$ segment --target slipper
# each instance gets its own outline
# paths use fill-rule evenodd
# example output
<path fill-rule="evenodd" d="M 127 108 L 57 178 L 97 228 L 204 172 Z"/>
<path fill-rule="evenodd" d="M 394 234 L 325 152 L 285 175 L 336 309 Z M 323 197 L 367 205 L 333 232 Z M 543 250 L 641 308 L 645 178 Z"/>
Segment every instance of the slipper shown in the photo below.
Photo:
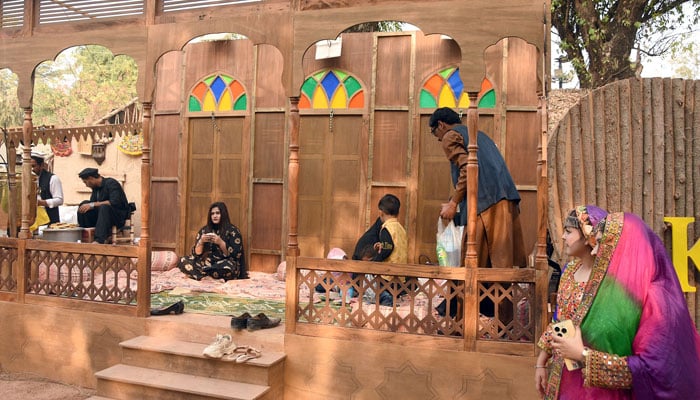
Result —
<path fill-rule="evenodd" d="M 244 354 L 240 354 L 236 359 L 236 363 L 243 363 L 249 361 L 249 360 L 261 357 L 262 354 L 261 351 L 251 347 L 249 347 Z"/>
<path fill-rule="evenodd" d="M 244 355 L 252 348 L 249 346 L 245 345 L 243 346 L 239 346 L 235 347 L 232 351 L 228 352 L 226 356 L 222 358 L 222 360 L 227 361 L 236 361 L 239 356 Z"/>

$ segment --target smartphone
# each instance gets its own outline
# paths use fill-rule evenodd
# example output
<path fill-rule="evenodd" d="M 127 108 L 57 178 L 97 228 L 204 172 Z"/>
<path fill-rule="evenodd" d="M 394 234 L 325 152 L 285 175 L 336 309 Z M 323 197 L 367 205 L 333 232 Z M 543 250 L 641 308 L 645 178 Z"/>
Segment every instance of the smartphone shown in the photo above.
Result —
<path fill-rule="evenodd" d="M 553 334 L 558 336 L 567 338 L 573 336 L 575 331 L 575 326 L 571 320 L 565 320 L 556 323 L 552 325 Z M 581 364 L 575 361 L 566 358 L 564 359 L 567 369 L 570 371 L 582 368 Z"/>

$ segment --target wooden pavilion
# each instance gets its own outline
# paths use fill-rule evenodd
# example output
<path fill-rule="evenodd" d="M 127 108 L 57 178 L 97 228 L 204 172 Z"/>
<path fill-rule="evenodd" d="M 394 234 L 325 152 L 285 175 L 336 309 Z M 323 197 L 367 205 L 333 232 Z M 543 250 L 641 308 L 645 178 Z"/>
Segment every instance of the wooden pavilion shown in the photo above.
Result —
<path fill-rule="evenodd" d="M 135 336 L 163 334 L 149 316 L 151 250 L 164 249 L 186 252 L 210 202 L 223 199 L 247 241 L 247 256 L 252 270 L 272 272 L 283 259 L 287 264 L 283 386 L 273 398 L 317 398 L 534 398 L 530 376 L 537 340 L 547 319 L 546 196 L 546 112 L 543 101 L 548 83 L 549 3 L 529 1 L 453 1 L 297 0 L 223 1 L 165 0 L 101 1 L 0 0 L 0 66 L 17 74 L 24 126 L 7 137 L 6 145 L 133 132 L 134 126 L 122 124 L 37 131 L 32 125 L 32 97 L 35 66 L 74 45 L 98 44 L 133 58 L 139 67 L 138 96 L 143 108 L 140 127 L 144 140 L 141 173 L 139 246 L 111 246 L 48 242 L 30 239 L 32 199 L 29 162 L 23 162 L 21 220 L 18 237 L 0 238 L 0 318 L 5 341 L 0 347 L 0 365 L 11 370 L 32 369 L 45 376 L 89 387 L 98 386 L 94 372 L 119 361 L 119 343 Z M 471 134 L 481 129 L 492 137 L 505 156 L 522 197 L 523 224 L 531 257 L 527 268 L 497 271 L 477 268 L 475 244 L 470 241 L 465 269 L 418 264 L 421 255 L 434 254 L 436 211 L 449 193 L 448 166 L 437 143 L 428 133 L 427 120 L 435 107 L 449 105 L 463 113 Z M 374 216 L 378 198 L 391 191 L 403 202 L 400 217 L 409 234 L 409 265 L 332 261 L 322 258 L 331 247 L 350 248 Z M 377 282 L 350 279 L 351 273 L 415 277 L 420 284 L 412 292 L 407 310 L 365 307 L 349 310 L 301 296 L 329 276 L 331 270 L 342 285 L 368 286 Z M 418 32 L 339 34 L 351 26 L 369 21 L 400 21 L 420 28 Z M 485 299 L 512 304 L 518 317 L 508 321 L 478 317 L 478 302 Z M 439 319 L 431 315 L 434 294 L 464 297 L 461 315 Z M 94 276 L 111 272 L 125 283 L 108 288 L 93 279 L 89 286 L 71 284 L 73 274 Z M 317 59 L 315 49 L 341 35 L 341 55 Z M 245 36 L 241 40 L 189 43 L 194 37 L 223 32 Z M 68 283 L 47 280 L 52 267 L 69 274 Z M 58 333 L 54 341 L 37 334 L 37 323 Z M 469 163 L 471 182 L 477 182 L 476 152 Z M 176 333 L 182 339 L 202 340 L 200 333 Z M 470 185 L 467 197 L 476 203 L 476 186 Z M 29 146 L 25 146 L 23 161 L 30 159 Z M 470 221 L 476 218 L 475 208 L 469 210 Z M 65 351 L 75 355 L 66 363 Z"/>

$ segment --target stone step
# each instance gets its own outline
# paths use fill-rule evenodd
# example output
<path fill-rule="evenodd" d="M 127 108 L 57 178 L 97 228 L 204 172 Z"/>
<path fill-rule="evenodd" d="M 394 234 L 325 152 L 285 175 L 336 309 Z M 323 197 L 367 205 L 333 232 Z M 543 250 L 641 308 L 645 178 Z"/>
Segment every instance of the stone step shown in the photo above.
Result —
<path fill-rule="evenodd" d="M 268 351 L 284 352 L 284 344 L 285 328 L 284 323 L 270 329 L 264 329 L 251 332 L 244 330 L 235 330 L 230 327 L 231 316 L 201 314 L 188 312 L 186 308 L 184 313 L 179 315 L 152 316 L 146 319 L 147 326 L 146 335 L 155 337 L 175 339 L 199 343 L 211 343 L 217 334 L 227 333 L 232 335 L 235 342 L 248 345 Z"/>
<path fill-rule="evenodd" d="M 271 399 L 267 394 L 271 388 L 265 386 L 224 380 L 147 368 L 119 364 L 95 373 L 98 380 L 97 385 L 97 392 L 102 396 L 108 396 L 115 399 L 170 400 L 189 399 L 193 400 L 216 399 L 238 400 Z"/>
<path fill-rule="evenodd" d="M 227 361 L 223 359 L 212 359 L 202 355 L 203 350 L 209 344 L 204 344 L 159 337 L 139 336 L 120 343 L 123 355 L 121 363 L 139 367 L 157 369 L 188 374 L 195 370 L 198 376 L 276 387 L 284 387 L 284 361 L 286 357 L 284 353 L 265 351 L 263 348 L 261 357 L 249 360 L 244 363 L 237 363 L 233 360 Z"/>

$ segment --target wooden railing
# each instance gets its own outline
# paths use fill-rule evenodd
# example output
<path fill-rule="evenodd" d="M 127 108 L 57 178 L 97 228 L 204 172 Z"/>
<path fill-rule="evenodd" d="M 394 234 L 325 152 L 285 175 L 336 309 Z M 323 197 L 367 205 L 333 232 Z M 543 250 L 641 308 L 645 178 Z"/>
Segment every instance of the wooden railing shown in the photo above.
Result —
<path fill-rule="evenodd" d="M 145 248 L 133 246 L 115 246 L 7 238 L 0 238 L 0 300 L 18 302 L 27 304 L 58 305 L 79 310 L 137 316 L 148 316 L 150 311 L 150 277 L 145 262 L 138 262 L 146 259 L 143 255 Z"/>
<path fill-rule="evenodd" d="M 423 342 L 439 348 L 531 356 L 535 354 L 535 345 L 541 331 L 539 311 L 545 309 L 546 299 L 538 297 L 535 289 L 538 279 L 546 285 L 546 276 L 532 268 L 512 269 L 474 269 L 443 267 L 428 265 L 410 265 L 322 259 L 298 257 L 295 274 L 287 276 L 288 284 L 295 288 L 293 295 L 287 299 L 288 307 L 287 318 L 288 332 L 311 336 L 352 339 L 357 338 L 395 342 L 406 340 L 406 336 L 395 333 L 412 334 L 411 343 Z M 491 303 L 493 314 L 485 315 L 479 313 L 479 303 Z M 382 306 L 379 294 L 384 291 L 390 295 L 392 306 Z M 438 315 L 435 309 L 444 299 L 446 306 L 445 316 Z M 353 299 L 347 294 L 351 287 L 359 295 Z"/>

